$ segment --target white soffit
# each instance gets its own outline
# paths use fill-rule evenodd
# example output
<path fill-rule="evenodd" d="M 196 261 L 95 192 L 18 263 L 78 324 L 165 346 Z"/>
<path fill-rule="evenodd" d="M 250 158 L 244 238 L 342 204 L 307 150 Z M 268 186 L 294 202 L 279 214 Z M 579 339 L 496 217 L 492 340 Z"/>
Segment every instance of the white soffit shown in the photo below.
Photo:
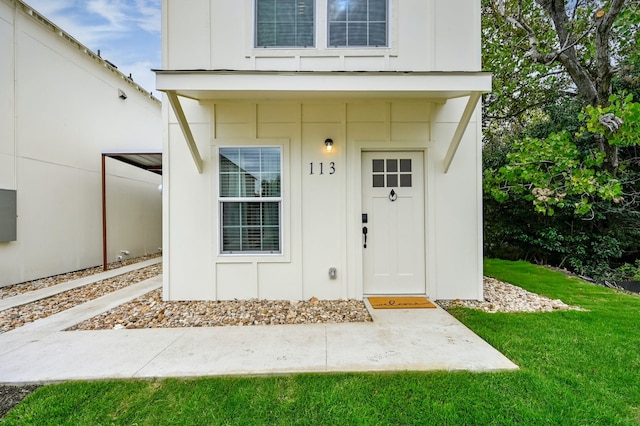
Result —
<path fill-rule="evenodd" d="M 491 74 L 482 72 L 472 73 L 428 72 L 283 72 L 248 71 L 168 71 L 156 70 L 157 77 L 156 82 L 157 89 L 161 91 L 171 91 L 180 96 L 200 100 L 244 99 L 321 98 L 351 97 L 360 98 L 419 98 L 448 99 L 467 96 L 474 92 L 487 93 L 491 91 Z"/>

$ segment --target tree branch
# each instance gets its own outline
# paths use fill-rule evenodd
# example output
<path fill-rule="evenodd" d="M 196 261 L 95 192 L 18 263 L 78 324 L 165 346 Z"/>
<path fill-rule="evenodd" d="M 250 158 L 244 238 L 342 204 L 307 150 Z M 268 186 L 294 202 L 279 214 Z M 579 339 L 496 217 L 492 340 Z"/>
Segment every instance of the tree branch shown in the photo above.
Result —
<path fill-rule="evenodd" d="M 558 51 L 561 52 L 556 58 L 565 68 L 578 88 L 581 97 L 588 103 L 595 106 L 598 98 L 598 90 L 587 70 L 583 67 L 578 58 L 575 48 L 578 40 L 574 40 L 569 31 L 569 19 L 566 13 L 565 0 L 536 0 L 536 3 L 543 8 L 553 23 L 555 28 L 559 43 L 561 47 Z"/>

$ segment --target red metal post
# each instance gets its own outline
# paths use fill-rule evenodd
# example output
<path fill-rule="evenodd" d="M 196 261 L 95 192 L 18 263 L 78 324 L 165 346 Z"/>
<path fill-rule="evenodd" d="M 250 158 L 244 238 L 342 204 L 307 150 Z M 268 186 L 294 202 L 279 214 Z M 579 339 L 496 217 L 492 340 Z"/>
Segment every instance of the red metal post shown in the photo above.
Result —
<path fill-rule="evenodd" d="M 106 155 L 102 154 L 101 160 L 102 166 L 101 173 L 102 171 L 102 230 L 103 244 L 102 248 L 103 254 L 103 270 L 107 272 L 107 228 L 106 205 Z"/>

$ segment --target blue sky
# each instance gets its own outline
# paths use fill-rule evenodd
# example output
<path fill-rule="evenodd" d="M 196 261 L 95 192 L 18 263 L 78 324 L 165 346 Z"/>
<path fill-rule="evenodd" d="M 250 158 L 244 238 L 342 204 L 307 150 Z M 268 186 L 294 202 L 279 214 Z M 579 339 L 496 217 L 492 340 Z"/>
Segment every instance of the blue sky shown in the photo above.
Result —
<path fill-rule="evenodd" d="M 149 91 L 155 91 L 155 76 L 149 69 L 161 68 L 161 0 L 23 0 L 28 4 L 95 53 L 99 49 L 103 58 L 113 63 L 126 75 L 132 74 L 134 81 Z"/>

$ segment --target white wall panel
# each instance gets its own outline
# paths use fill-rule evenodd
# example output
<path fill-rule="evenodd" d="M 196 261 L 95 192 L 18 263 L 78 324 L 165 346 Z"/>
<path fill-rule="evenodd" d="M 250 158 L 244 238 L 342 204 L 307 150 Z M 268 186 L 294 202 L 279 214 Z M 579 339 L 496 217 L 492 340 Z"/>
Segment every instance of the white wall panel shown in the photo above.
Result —
<path fill-rule="evenodd" d="M 245 53 L 253 42 L 247 37 L 252 37 L 252 33 L 247 31 L 247 26 L 252 25 L 247 21 L 251 14 L 252 6 L 245 1 L 237 0 L 233 1 L 225 0 L 211 0 L 210 16 L 211 16 L 210 50 L 208 54 L 211 58 L 210 69 L 247 69 L 249 61 L 245 57 Z M 171 0 L 179 3 L 182 9 L 182 0 Z"/>
<path fill-rule="evenodd" d="M 481 53 L 480 42 L 480 1 L 465 2 L 465 7 L 461 6 L 459 2 L 447 0 L 436 0 L 435 14 L 437 18 L 435 24 L 435 45 L 436 49 L 435 68 L 440 71 L 481 71 L 480 57 Z"/>
<path fill-rule="evenodd" d="M 315 123 L 303 123 L 302 134 L 303 145 L 302 158 L 303 171 L 302 176 L 302 210 L 303 224 L 302 233 L 303 279 L 304 298 L 334 299 L 344 297 L 344 281 L 346 272 L 344 226 L 344 183 L 346 166 L 344 140 L 341 136 L 344 128 L 340 123 Z M 313 115 L 314 120 L 317 116 L 335 117 L 335 113 L 344 116 L 344 105 L 336 104 L 328 104 L 321 106 L 325 111 L 320 110 L 318 105 L 313 107 L 317 115 Z M 334 140 L 334 150 L 330 153 L 326 152 L 323 142 L 328 136 Z M 337 268 L 338 274 L 336 281 L 329 279 L 328 271 L 331 266 Z M 335 173 L 331 174 L 330 163 L 335 165 Z M 314 174 L 310 174 L 311 162 L 314 166 Z M 308 109 L 303 104 L 303 112 Z"/>
<path fill-rule="evenodd" d="M 338 49 L 327 46 L 327 0 L 316 0 L 316 28 L 315 47 L 296 49 L 276 49 L 254 48 L 254 23 L 253 0 L 212 0 L 206 1 L 186 0 L 165 0 L 165 20 L 167 69 L 297 70 L 324 71 L 366 70 L 373 71 L 431 71 L 454 70 L 458 71 L 479 70 L 480 10 L 480 1 L 464 2 L 409 0 L 391 0 L 389 27 L 390 46 L 381 48 L 351 49 Z"/>
<path fill-rule="evenodd" d="M 165 0 L 163 4 L 164 24 L 163 32 L 167 34 L 164 49 L 166 56 L 163 60 L 167 69 L 210 69 L 211 40 L 210 1 L 194 0 Z M 224 31 L 229 29 L 228 25 L 235 26 L 236 22 L 228 22 L 226 26 L 215 27 L 216 31 Z"/>
<path fill-rule="evenodd" d="M 481 297 L 482 287 L 481 247 L 478 243 L 482 237 L 481 213 L 479 209 L 481 202 L 476 182 L 479 175 L 481 152 L 475 121 L 471 123 L 466 131 L 447 174 L 443 174 L 443 160 L 452 136 L 457 126 L 457 122 L 452 122 L 454 117 L 461 115 L 460 102 L 452 102 L 437 108 L 433 128 L 435 144 L 432 154 L 435 162 L 435 223 L 437 224 L 435 236 L 437 270 L 436 274 L 437 298 L 442 299 L 476 299 Z"/>
<path fill-rule="evenodd" d="M 170 219 L 168 234 L 169 240 L 164 243 L 170 245 L 168 254 L 169 272 L 165 285 L 171 284 L 164 294 L 172 300 L 211 299 L 215 298 L 214 285 L 212 279 L 214 232 L 212 225 L 211 173 L 213 172 L 210 164 L 206 166 L 202 175 L 198 173 L 178 125 L 170 125 L 168 151 L 171 168 L 167 172 L 168 188 L 162 189 L 168 191 L 169 205 L 164 208 Z M 205 141 L 198 145 L 201 154 L 208 164 L 210 156 L 208 144 L 209 136 L 209 126 L 199 124 L 191 127 L 197 141 Z"/>
<path fill-rule="evenodd" d="M 301 280 L 300 275 L 296 273 L 297 269 L 293 264 L 287 263 L 258 263 L 257 267 L 258 293 L 257 297 L 261 299 L 276 300 L 302 300 L 304 297 L 302 291 Z"/>
<path fill-rule="evenodd" d="M 449 175 L 443 175 L 441 164 L 465 103 L 457 100 L 435 107 L 428 101 L 398 100 L 336 101 L 319 102 L 228 102 L 204 106 L 210 109 L 215 125 L 197 124 L 200 141 L 206 139 L 205 128 L 216 127 L 210 153 L 203 149 L 211 160 L 203 175 L 197 175 L 178 127 L 171 124 L 169 133 L 171 152 L 171 186 L 169 232 L 171 236 L 171 266 L 170 297 L 175 300 L 193 298 L 211 298 L 226 299 L 255 297 L 273 299 L 291 299 L 360 297 L 362 293 L 361 255 L 360 220 L 359 188 L 353 186 L 360 169 L 360 151 L 349 147 L 371 147 L 375 149 L 428 150 L 426 196 L 427 256 L 427 287 L 434 296 L 442 297 L 455 294 L 477 299 L 481 272 L 478 249 L 479 227 L 475 178 L 480 153 L 478 136 L 473 130 L 466 134 Z M 284 160 L 284 171 L 289 174 L 290 188 L 286 189 L 284 226 L 290 233 L 284 237 L 285 256 L 216 256 L 218 229 L 215 148 L 220 145 L 271 143 L 274 137 L 289 140 L 288 158 Z M 334 140 L 334 151 L 327 154 L 323 142 L 328 136 Z M 329 267 L 337 267 L 337 280 L 329 280 Z M 327 165 L 335 162 L 336 174 L 329 175 Z M 210 251 L 197 239 L 208 236 Z M 319 175 L 321 162 L 324 174 Z"/>
<path fill-rule="evenodd" d="M 5 154 L 14 155 L 14 116 L 14 104 L 15 100 L 14 93 L 14 54 L 12 16 L 10 15 L 11 11 L 5 3 L 0 3 L 0 51 L 2 54 L 2 60 L 0 60 L 0 86 L 2 89 L 2 95 L 0 95 L 0 154 Z M 3 186 L 2 177 L 0 177 L 0 188 L 16 189 L 8 186 Z M 11 184 L 13 186 L 13 178 Z"/>
<path fill-rule="evenodd" d="M 0 189 L 15 189 L 15 156 L 6 154 L 0 153 Z"/>
<path fill-rule="evenodd" d="M 228 264 L 220 263 L 216 265 L 216 275 L 218 286 L 217 290 L 218 300 L 250 299 L 257 298 L 259 294 L 258 285 L 257 268 L 256 264 L 252 262 L 246 263 L 238 263 Z"/>

